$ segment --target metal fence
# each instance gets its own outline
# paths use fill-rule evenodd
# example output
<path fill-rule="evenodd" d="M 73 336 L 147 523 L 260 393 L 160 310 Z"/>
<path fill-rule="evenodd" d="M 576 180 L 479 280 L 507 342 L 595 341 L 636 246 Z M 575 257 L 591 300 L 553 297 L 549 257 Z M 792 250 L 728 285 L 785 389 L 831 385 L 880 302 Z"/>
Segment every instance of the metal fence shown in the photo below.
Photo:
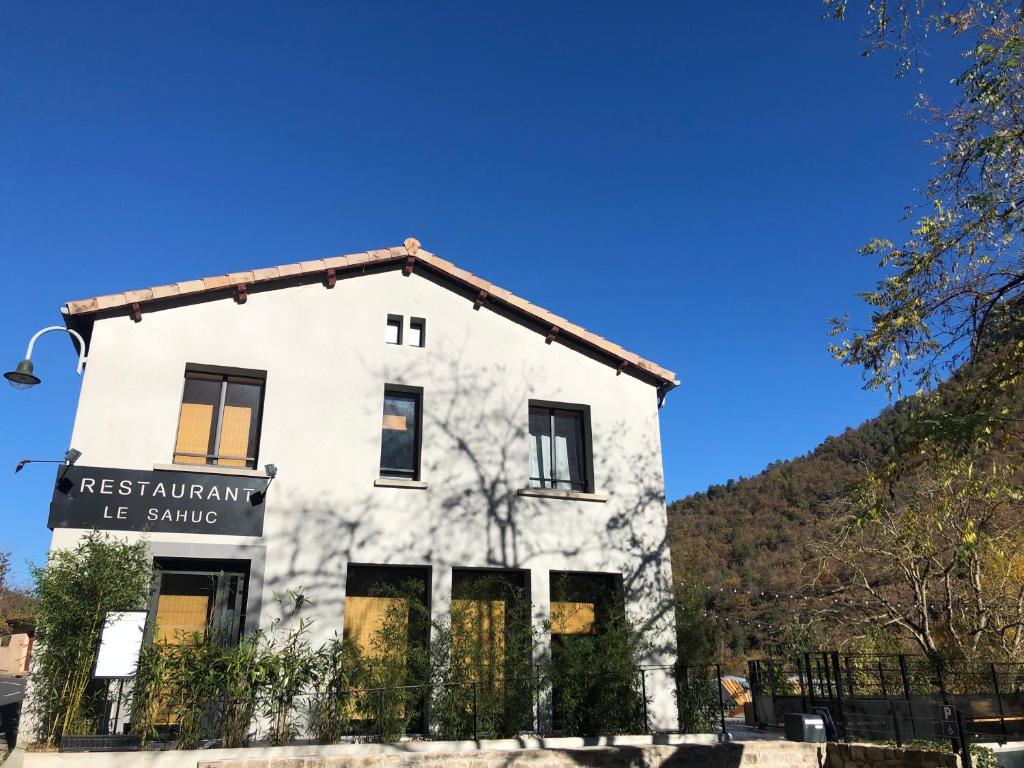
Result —
<path fill-rule="evenodd" d="M 1024 665 L 994 662 L 950 665 L 921 656 L 848 654 L 820 651 L 787 658 L 750 661 L 748 671 L 753 697 L 753 719 L 760 728 L 781 727 L 788 712 L 821 713 L 837 739 L 895 742 L 898 746 L 910 741 L 948 741 L 966 753 L 970 743 L 999 742 L 1024 738 Z"/>

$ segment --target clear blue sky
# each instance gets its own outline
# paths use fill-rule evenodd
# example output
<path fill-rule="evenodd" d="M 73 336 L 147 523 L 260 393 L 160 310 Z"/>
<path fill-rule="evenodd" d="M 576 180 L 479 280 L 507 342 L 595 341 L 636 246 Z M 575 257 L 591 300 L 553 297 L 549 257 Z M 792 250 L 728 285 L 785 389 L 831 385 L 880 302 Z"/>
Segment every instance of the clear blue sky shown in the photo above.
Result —
<path fill-rule="evenodd" d="M 84 3 L 6 2 L 0 34 L 0 253 L 5 321 L 0 328 L 0 369 L 13 368 L 33 330 L 60 321 L 58 307 L 68 299 L 399 243 L 413 234 L 426 248 L 678 372 L 683 381 L 661 414 L 670 500 L 800 453 L 877 413 L 885 397 L 861 391 L 859 373 L 839 367 L 827 354 L 827 318 L 847 308 L 861 312 L 852 294 L 877 278 L 873 264 L 855 252 L 871 235 L 901 232 L 900 213 L 929 172 L 924 126 L 906 117 L 919 83 L 895 80 L 892 58 L 860 59 L 856 25 L 820 22 L 820 4 L 648 2 Z M 0 543 L 21 564 L 45 555 L 52 470 L 42 466 L 11 474 L 20 457 L 58 457 L 67 447 L 79 387 L 69 342 L 52 335 L 39 346 L 35 361 L 45 384 L 27 392 L 0 388 Z"/>

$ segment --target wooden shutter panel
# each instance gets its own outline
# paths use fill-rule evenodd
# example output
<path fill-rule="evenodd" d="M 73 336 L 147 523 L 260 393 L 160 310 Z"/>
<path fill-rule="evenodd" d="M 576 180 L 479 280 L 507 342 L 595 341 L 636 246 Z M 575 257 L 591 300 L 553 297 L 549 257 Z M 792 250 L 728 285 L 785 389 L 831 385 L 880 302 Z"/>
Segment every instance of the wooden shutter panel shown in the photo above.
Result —
<path fill-rule="evenodd" d="M 466 664 L 471 665 L 479 664 L 500 675 L 504 667 L 505 603 L 500 600 L 485 600 L 455 599 L 452 602 L 453 616 L 453 634 L 458 636 L 452 639 L 466 652 Z"/>
<path fill-rule="evenodd" d="M 377 655 L 375 644 L 377 634 L 386 619 L 389 610 L 405 608 L 405 602 L 402 598 L 355 596 L 346 596 L 345 601 L 343 636 L 353 641 L 363 655 L 369 657 Z M 406 608 L 405 619 L 407 625 L 408 613 Z"/>
<path fill-rule="evenodd" d="M 187 595 L 161 594 L 158 599 L 156 618 L 156 641 L 177 645 L 190 641 L 194 633 L 206 634 L 209 609 L 209 595 Z"/>
<path fill-rule="evenodd" d="M 586 602 L 551 602 L 551 634 L 596 634 L 596 616 L 594 603 Z"/>
<path fill-rule="evenodd" d="M 174 461 L 178 463 L 191 463 L 206 464 L 205 455 L 208 451 L 211 428 L 213 421 L 213 406 L 209 404 L 197 403 L 182 403 L 175 449 Z M 200 454 L 200 456 L 185 456 L 181 453 Z"/>
<path fill-rule="evenodd" d="M 252 409 L 247 407 L 225 405 L 222 421 L 219 451 L 219 456 L 247 457 L 250 428 L 252 416 Z M 219 459 L 218 464 L 223 466 L 246 467 L 248 462 L 246 458 L 239 459 Z"/>

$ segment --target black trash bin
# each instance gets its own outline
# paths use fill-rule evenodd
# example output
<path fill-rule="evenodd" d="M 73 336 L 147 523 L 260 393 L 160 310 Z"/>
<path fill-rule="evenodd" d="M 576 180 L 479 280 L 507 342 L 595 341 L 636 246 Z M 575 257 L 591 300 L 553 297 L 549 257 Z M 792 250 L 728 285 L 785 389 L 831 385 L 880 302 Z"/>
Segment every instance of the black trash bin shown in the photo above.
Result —
<path fill-rule="evenodd" d="M 785 736 L 787 740 L 801 742 L 826 742 L 825 723 L 821 716 L 817 714 L 793 713 L 786 713 L 785 718 Z"/>

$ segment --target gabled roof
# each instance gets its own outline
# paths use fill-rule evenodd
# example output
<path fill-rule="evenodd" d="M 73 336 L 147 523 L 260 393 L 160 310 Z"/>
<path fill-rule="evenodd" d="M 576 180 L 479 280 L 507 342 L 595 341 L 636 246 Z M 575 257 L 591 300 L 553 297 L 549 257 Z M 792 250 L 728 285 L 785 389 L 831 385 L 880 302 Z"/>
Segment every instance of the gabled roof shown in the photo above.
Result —
<path fill-rule="evenodd" d="M 89 325 L 97 315 L 127 314 L 139 322 L 145 312 L 168 302 L 193 299 L 197 301 L 221 298 L 225 292 L 234 292 L 237 301 L 244 302 L 250 287 L 270 288 L 287 287 L 304 278 L 323 280 L 328 287 L 333 286 L 338 276 L 350 271 L 365 271 L 369 268 L 402 268 L 406 276 L 418 269 L 425 269 L 468 291 L 476 307 L 488 306 L 510 312 L 528 321 L 550 341 L 557 340 L 581 345 L 616 367 L 617 371 L 638 375 L 656 385 L 662 394 L 678 384 L 673 372 L 635 354 L 610 341 L 505 290 L 421 248 L 415 239 L 409 238 L 400 246 L 234 273 L 67 302 L 61 310 L 69 326 Z"/>

